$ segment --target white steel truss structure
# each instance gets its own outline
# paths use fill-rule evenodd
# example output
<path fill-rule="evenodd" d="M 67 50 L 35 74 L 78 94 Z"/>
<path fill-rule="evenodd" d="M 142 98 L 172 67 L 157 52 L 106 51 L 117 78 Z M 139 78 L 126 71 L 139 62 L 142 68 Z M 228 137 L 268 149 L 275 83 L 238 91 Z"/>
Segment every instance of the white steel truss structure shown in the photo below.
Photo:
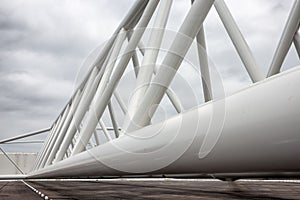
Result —
<path fill-rule="evenodd" d="M 49 130 L 48 137 L 39 153 L 33 170 L 28 176 L 32 178 L 81 177 L 91 176 L 106 177 L 149 175 L 202 174 L 230 174 L 234 173 L 249 174 L 267 174 L 296 173 L 300 171 L 300 95 L 299 91 L 300 79 L 300 66 L 280 73 L 281 66 L 292 44 L 294 44 L 300 58 L 300 35 L 299 31 L 300 1 L 296 0 L 293 5 L 267 75 L 266 77 L 259 67 L 248 45 L 230 12 L 224 0 L 192 0 L 190 9 L 163 58 L 161 63 L 158 63 L 158 56 L 172 4 L 172 0 L 137 0 L 127 15 L 103 48 L 84 79 Z M 205 27 L 202 23 L 213 6 L 216 10 L 239 56 L 253 83 L 246 89 L 227 97 L 214 99 L 212 90 L 208 57 L 206 51 Z M 204 104 L 190 110 L 184 110 L 179 98 L 170 86 L 190 47 L 195 39 L 198 44 L 198 53 L 203 90 Z M 128 104 L 118 90 L 118 85 L 132 59 L 136 78 L 135 90 Z M 164 97 L 168 98 L 178 114 L 171 118 L 159 123 L 152 123 L 152 118 Z M 151 19 L 154 24 L 146 44 L 141 43 L 141 39 Z M 123 115 L 123 121 L 117 120 L 117 106 Z M 102 118 L 106 111 L 111 124 Z"/>

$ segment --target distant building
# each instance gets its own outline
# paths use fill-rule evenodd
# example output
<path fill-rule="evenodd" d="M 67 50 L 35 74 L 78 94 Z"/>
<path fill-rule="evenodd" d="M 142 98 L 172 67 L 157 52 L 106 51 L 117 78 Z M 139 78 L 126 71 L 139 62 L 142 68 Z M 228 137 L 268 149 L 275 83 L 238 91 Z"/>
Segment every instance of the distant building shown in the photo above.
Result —
<path fill-rule="evenodd" d="M 29 173 L 27 172 L 31 171 L 37 155 L 37 153 L 21 153 L 17 152 L 15 153 L 7 153 L 9 157 L 13 160 L 24 173 Z M 3 153 L 0 153 L 0 175 L 17 174 L 22 174 L 10 161 Z"/>

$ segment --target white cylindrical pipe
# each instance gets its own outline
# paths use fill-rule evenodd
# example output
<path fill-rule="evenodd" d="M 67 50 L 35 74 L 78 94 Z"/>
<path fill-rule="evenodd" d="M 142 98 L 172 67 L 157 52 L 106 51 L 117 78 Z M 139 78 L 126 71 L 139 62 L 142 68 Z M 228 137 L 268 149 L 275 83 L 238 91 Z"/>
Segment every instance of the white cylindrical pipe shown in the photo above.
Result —
<path fill-rule="evenodd" d="M 149 39 L 142 62 L 141 66 L 140 66 L 136 84 L 135 91 L 132 96 L 129 104 L 128 109 L 127 117 L 132 115 L 135 111 L 139 104 L 140 100 L 143 96 L 148 87 L 152 77 L 156 63 L 157 58 L 163 37 L 168 18 L 170 10 L 172 4 L 172 0 L 165 0 L 161 1 L 158 9 L 156 18 L 154 22 L 154 25 L 152 29 L 150 34 Z"/>
<path fill-rule="evenodd" d="M 257 64 L 255 59 L 249 47 L 240 31 L 224 1 L 225 0 L 216 0 L 214 4 L 218 14 L 219 14 L 220 18 L 223 23 L 225 28 L 235 47 L 251 79 L 254 82 L 260 81 L 264 79 L 264 75 L 263 75 L 262 71 Z"/>
<path fill-rule="evenodd" d="M 151 109 L 151 113 L 148 112 L 151 107 L 159 104 L 163 97 L 166 91 L 174 77 L 183 59 L 190 47 L 196 35 L 200 29 L 203 22 L 214 1 L 215 0 L 197 0 L 192 6 L 178 32 L 169 50 L 164 59 L 162 64 L 143 98 L 141 103 L 139 107 L 134 114 L 132 119 L 127 129 L 129 133 L 130 132 L 145 126 L 149 124 L 152 116 L 156 109 L 157 108 Z"/>
<path fill-rule="evenodd" d="M 77 108 L 80 98 L 81 90 L 78 90 L 75 95 L 71 105 L 70 108 L 70 109 L 63 125 L 61 128 L 60 134 L 54 146 L 53 147 L 49 156 L 50 162 L 52 162 L 55 157 L 56 154 L 66 134 L 66 132 L 71 122 L 72 116 L 73 118 L 74 113 Z M 94 71 L 93 73 L 92 71 L 91 76 L 93 76 Z"/>
<path fill-rule="evenodd" d="M 65 124 L 67 116 L 68 116 L 70 109 L 70 104 L 68 104 L 62 116 L 61 122 L 57 130 L 57 136 L 54 141 L 52 146 L 50 150 L 49 148 L 49 153 L 45 165 L 50 165 L 53 160 L 54 155 L 55 155 L 54 153 L 56 146 L 57 145 L 60 138 L 63 137 L 63 133 L 61 131 L 63 125 Z"/>
<path fill-rule="evenodd" d="M 58 120 L 57 118 L 57 121 L 55 121 L 52 127 L 50 134 L 50 136 L 44 147 L 41 151 L 41 154 L 37 161 L 35 168 L 36 171 L 40 166 L 46 152 L 54 136 L 54 134 L 57 124 Z"/>
<path fill-rule="evenodd" d="M 35 162 L 32 169 L 35 170 L 36 170 L 36 169 L 41 157 L 42 156 L 45 149 L 48 145 L 48 143 L 52 135 L 55 124 L 56 125 L 55 122 L 52 126 L 52 128 L 50 129 L 46 139 L 45 140 L 40 151 L 39 152 L 36 159 L 35 158 Z"/>
<path fill-rule="evenodd" d="M 72 120 L 70 124 L 63 140 L 58 151 L 55 159 L 54 162 L 57 162 L 61 160 L 65 154 L 77 130 L 77 126 L 80 124 L 82 119 L 84 115 L 88 109 L 90 103 L 96 91 L 101 75 L 99 72 L 98 68 L 95 67 L 92 74 L 91 75 L 86 87 L 82 94 L 82 96 L 75 112 L 74 113 Z"/>
<path fill-rule="evenodd" d="M 270 67 L 268 73 L 267 77 L 269 77 L 276 74 L 280 72 L 281 67 L 284 60 L 293 41 L 294 36 L 297 31 L 299 27 L 300 15 L 300 0 L 295 0 L 292 9 L 290 13 L 283 32 L 276 50 Z"/>
<path fill-rule="evenodd" d="M 300 144 L 300 114 L 300 93 L 298 92 L 300 83 L 300 66 L 282 73 L 253 85 L 227 97 L 212 101 L 160 123 L 151 125 L 145 128 L 138 130 L 130 136 L 126 135 L 110 142 L 69 158 L 39 171 L 30 174 L 29 178 L 102 176 L 117 176 L 143 174 L 153 175 L 174 174 L 246 173 L 251 172 L 257 174 L 264 172 L 277 174 L 283 172 L 299 172 L 300 166 L 299 148 Z M 199 149 L 203 145 L 205 135 L 216 137 L 216 144 L 205 158 L 199 158 Z M 221 132 L 215 131 L 211 125 L 219 122 L 211 120 L 221 112 L 225 114 L 223 119 L 224 123 L 219 123 Z M 159 134 L 152 135 L 159 130 Z M 225 107 L 216 106 L 224 104 Z"/>
<path fill-rule="evenodd" d="M 53 144 L 55 141 L 57 137 L 58 133 L 58 131 L 57 131 L 59 126 L 61 122 L 62 115 L 60 115 L 57 121 L 57 124 L 54 131 L 53 136 L 46 150 L 45 149 L 45 153 L 43 157 L 43 158 L 40 163 L 39 168 L 43 168 L 48 158 L 48 156 L 52 148 Z"/>
<path fill-rule="evenodd" d="M 129 61 L 132 56 L 133 50 L 135 50 L 145 30 L 157 5 L 159 1 L 157 0 L 151 0 L 148 4 L 136 28 L 137 30 L 133 32 L 133 34 L 125 50 L 126 54 L 122 56 L 111 78 L 109 83 L 105 89 L 103 93 L 97 92 L 92 102 L 91 107 L 95 112 L 89 112 L 87 117 L 87 121 L 84 125 L 76 143 L 73 150 L 73 155 L 79 153 L 83 151 L 92 134 L 95 129 L 99 119 L 101 119 L 103 113 L 115 89 L 127 66 Z"/>
<path fill-rule="evenodd" d="M 206 45 L 205 37 L 204 26 L 202 26 L 196 37 L 197 43 L 198 53 L 198 57 L 199 59 L 201 76 L 203 93 L 204 97 L 204 101 L 207 102 L 211 100 L 212 100 L 212 91 L 210 75 L 209 65 L 207 52 Z"/>

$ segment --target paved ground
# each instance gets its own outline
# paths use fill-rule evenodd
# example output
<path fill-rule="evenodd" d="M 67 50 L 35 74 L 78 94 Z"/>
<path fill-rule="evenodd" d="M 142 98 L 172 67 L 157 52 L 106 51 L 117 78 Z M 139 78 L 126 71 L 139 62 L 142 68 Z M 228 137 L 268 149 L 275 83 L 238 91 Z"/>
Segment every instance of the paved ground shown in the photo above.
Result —
<path fill-rule="evenodd" d="M 16 200 L 20 199 L 33 200 L 41 200 L 41 198 L 37 195 L 32 192 L 32 190 L 23 183 L 18 181 L 19 182 L 0 182 L 0 199 L 3 200 Z"/>
<path fill-rule="evenodd" d="M 178 199 L 236 199 L 275 200 L 300 199 L 300 183 L 282 182 L 243 181 L 237 181 L 233 183 L 217 181 L 170 181 L 113 181 L 90 182 L 85 181 L 69 182 L 53 181 L 43 182 L 39 181 L 31 182 L 27 182 L 32 186 L 51 198 L 52 199 L 76 199 L 80 200 L 91 199 Z M 41 199 L 40 197 L 21 182 L 0 182 L 0 199 L 3 200 L 7 199 L 9 200 L 28 199 L 32 200 Z"/>

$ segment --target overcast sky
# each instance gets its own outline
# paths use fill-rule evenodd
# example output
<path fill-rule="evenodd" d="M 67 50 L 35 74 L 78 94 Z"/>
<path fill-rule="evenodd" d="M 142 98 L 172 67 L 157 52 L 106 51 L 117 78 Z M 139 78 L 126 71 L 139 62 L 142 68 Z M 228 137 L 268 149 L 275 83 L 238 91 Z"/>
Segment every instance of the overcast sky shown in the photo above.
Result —
<path fill-rule="evenodd" d="M 0 9 L 0 139 L 48 127 L 51 125 L 72 94 L 77 74 L 84 61 L 92 51 L 108 39 L 134 2 L 134 0 L 42 0 L 1 0 Z M 261 69 L 266 73 L 282 31 L 293 0 L 226 0 L 231 11 L 255 56 Z M 208 51 L 211 61 L 222 76 L 226 95 L 250 84 L 250 80 L 221 22 L 213 8 L 205 21 L 205 28 L 207 39 Z M 169 22 L 168 29 L 176 31 L 190 7 L 190 0 L 174 0 Z M 300 63 L 293 45 L 284 63 L 283 71 Z M 5 149 L 11 151 L 37 151 L 40 145 L 15 145 L 9 148 L 6 144 Z"/>

